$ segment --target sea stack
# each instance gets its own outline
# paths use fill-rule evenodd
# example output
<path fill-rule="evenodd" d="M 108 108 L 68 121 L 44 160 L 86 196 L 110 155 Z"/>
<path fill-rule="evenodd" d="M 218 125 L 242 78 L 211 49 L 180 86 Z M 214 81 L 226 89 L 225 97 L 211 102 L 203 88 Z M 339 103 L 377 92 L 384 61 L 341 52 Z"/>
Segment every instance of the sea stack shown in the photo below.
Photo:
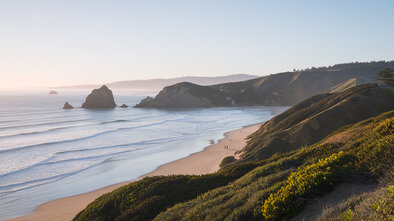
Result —
<path fill-rule="evenodd" d="M 50 95 L 54 95 L 59 94 L 55 91 L 50 91 L 49 93 Z"/>
<path fill-rule="evenodd" d="M 140 101 L 140 103 L 135 105 L 134 107 L 136 108 L 147 107 L 154 101 L 154 98 L 153 98 L 149 96 Z"/>
<path fill-rule="evenodd" d="M 116 106 L 112 91 L 106 86 L 104 85 L 98 89 L 94 89 L 87 97 L 84 103 L 82 104 L 82 108 L 88 108 L 92 109 L 101 108 L 115 108 Z"/>
<path fill-rule="evenodd" d="M 124 104 L 123 104 L 119 107 L 122 108 L 128 108 L 128 105 Z"/>
<path fill-rule="evenodd" d="M 64 109 L 73 109 L 74 107 L 67 102 L 64 104 L 63 110 Z"/>

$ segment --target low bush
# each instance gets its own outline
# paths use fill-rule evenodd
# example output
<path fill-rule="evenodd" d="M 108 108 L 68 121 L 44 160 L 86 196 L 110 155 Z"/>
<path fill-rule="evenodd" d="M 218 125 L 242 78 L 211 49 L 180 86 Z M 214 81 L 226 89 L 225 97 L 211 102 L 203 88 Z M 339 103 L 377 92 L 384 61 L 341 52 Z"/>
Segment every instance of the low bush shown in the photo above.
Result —
<path fill-rule="evenodd" d="M 272 219 L 289 218 L 296 214 L 302 209 L 305 202 L 304 198 L 327 191 L 334 183 L 338 181 L 339 175 L 345 171 L 347 166 L 352 161 L 349 161 L 349 157 L 342 152 L 340 152 L 320 161 L 314 164 L 299 168 L 297 172 L 293 172 L 287 179 L 282 187 L 278 192 L 271 194 L 265 202 L 262 208 L 262 212 L 265 219 Z"/>
<path fill-rule="evenodd" d="M 228 156 L 224 158 L 221 162 L 219 166 L 222 168 L 227 165 L 237 160 L 235 158 L 234 156 Z"/>
<path fill-rule="evenodd" d="M 223 186 L 241 177 L 251 170 L 262 164 L 254 162 L 244 163 L 232 166 L 215 173 L 204 175 L 183 175 L 165 176 L 147 177 L 142 180 L 131 183 L 116 190 L 110 193 L 103 195 L 88 205 L 84 210 L 77 214 L 73 220 L 151 220 L 159 213 L 167 208 L 172 206 L 176 203 L 183 202 L 187 200 L 192 199 L 212 189 Z"/>

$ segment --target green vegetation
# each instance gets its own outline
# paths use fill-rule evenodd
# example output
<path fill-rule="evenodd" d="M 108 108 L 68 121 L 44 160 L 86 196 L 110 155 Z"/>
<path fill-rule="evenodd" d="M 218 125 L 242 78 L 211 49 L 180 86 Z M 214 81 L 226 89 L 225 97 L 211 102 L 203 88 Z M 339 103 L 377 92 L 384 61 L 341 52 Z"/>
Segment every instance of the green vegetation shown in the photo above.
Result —
<path fill-rule="evenodd" d="M 379 188 L 371 192 L 365 193 L 359 196 L 355 196 L 347 201 L 329 208 L 320 216 L 320 220 L 339 220 L 343 221 L 360 220 L 385 220 L 389 221 L 393 220 L 394 212 L 394 185 L 384 185 L 388 187 Z"/>
<path fill-rule="evenodd" d="M 162 176 L 146 178 L 115 190 L 98 198 L 77 215 L 73 220 L 230 220 L 281 220 L 290 218 L 302 210 L 309 200 L 324 195 L 341 182 L 366 181 L 377 183 L 384 180 L 387 190 L 369 203 L 367 209 L 357 209 L 364 204 L 363 199 L 358 198 L 337 211 L 337 218 L 339 214 L 344 219 L 357 220 L 373 213 L 376 219 L 385 219 L 392 216 L 393 207 L 392 200 L 392 188 L 387 185 L 393 182 L 394 142 L 394 110 L 354 124 L 341 127 L 316 143 L 299 149 L 273 155 L 269 158 L 255 162 L 242 162 L 238 161 L 228 164 L 221 170 L 215 173 L 198 176 L 192 175 Z M 284 120 L 283 116 L 279 115 L 276 120 Z"/>
<path fill-rule="evenodd" d="M 277 153 L 284 153 L 298 149 L 318 142 L 344 125 L 353 124 L 366 119 L 377 116 L 383 113 L 394 109 L 394 88 L 385 86 L 379 86 L 375 84 L 368 84 L 354 87 L 343 92 L 335 94 L 324 94 L 315 96 L 305 100 L 267 122 L 258 130 L 254 133 L 250 135 L 247 145 L 243 148 L 243 153 L 241 156 L 241 161 L 256 161 L 268 158 Z"/>
<path fill-rule="evenodd" d="M 392 185 L 390 185 L 387 189 L 385 194 L 375 203 L 370 207 L 375 211 L 375 212 L 379 218 L 388 220 L 391 219 L 389 218 L 394 219 L 393 215 L 394 209 L 394 186 Z"/>
<path fill-rule="evenodd" d="M 131 183 L 116 190 L 110 193 L 103 195 L 90 204 L 72 220 L 148 220 L 152 219 L 160 212 L 177 203 L 194 198 L 207 191 L 227 184 L 232 181 L 237 179 L 260 164 L 259 163 L 251 162 L 232 166 L 219 172 L 211 174 L 198 176 L 196 175 L 185 175 L 148 177 L 142 180 Z"/>
<path fill-rule="evenodd" d="M 209 191 L 193 200 L 178 204 L 157 216 L 154 220 L 259 220 L 263 219 L 272 220 L 280 220 L 291 217 L 303 209 L 307 201 L 327 192 L 338 183 L 344 180 L 348 182 L 354 180 L 367 179 L 376 181 L 385 175 L 384 171 L 388 169 L 393 161 L 393 147 L 394 131 L 393 127 L 394 117 L 394 110 L 375 118 L 364 121 L 357 124 L 344 127 L 330 135 L 317 144 L 289 153 L 275 156 L 265 161 L 261 161 L 264 165 L 258 167 L 239 179 L 228 185 Z M 276 199 L 281 195 L 287 196 L 283 199 Z M 299 168 L 295 173 L 293 168 Z M 382 160 L 375 160 L 378 156 Z"/>
<path fill-rule="evenodd" d="M 234 156 L 227 156 L 229 157 L 225 157 L 222 161 L 219 166 L 222 168 L 227 165 L 237 160 L 235 158 Z"/>
<path fill-rule="evenodd" d="M 381 61 L 377 62 L 369 62 L 340 64 L 328 67 L 313 68 L 275 74 L 244 81 L 226 83 L 208 86 L 203 86 L 185 82 L 165 87 L 154 99 L 142 102 L 136 107 L 165 108 L 186 108 L 216 106 L 230 106 L 234 104 L 241 106 L 259 105 L 270 106 L 293 106 L 306 99 L 319 94 L 341 92 L 357 85 L 373 83 L 377 72 L 385 68 L 394 68 L 394 61 Z M 191 100 L 190 97 L 196 98 Z"/>
<path fill-rule="evenodd" d="M 263 206 L 263 216 L 267 219 L 273 219 L 288 218 L 296 214 L 302 209 L 301 205 L 304 203 L 302 199 L 312 194 L 322 192 L 339 179 L 341 172 L 345 171 L 350 161 L 346 155 L 341 151 L 340 153 L 334 154 L 327 158 L 320 160 L 316 163 L 304 167 L 300 167 L 297 172 L 293 172 L 287 179 L 281 189 L 276 193 L 271 194 L 265 202 Z"/>

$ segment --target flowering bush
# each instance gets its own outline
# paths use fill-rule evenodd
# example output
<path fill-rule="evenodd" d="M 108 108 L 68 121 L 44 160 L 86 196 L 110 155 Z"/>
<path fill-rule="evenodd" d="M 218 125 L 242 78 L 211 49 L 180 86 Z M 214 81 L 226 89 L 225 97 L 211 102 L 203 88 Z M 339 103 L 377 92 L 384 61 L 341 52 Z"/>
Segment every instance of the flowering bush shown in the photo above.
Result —
<path fill-rule="evenodd" d="M 334 154 L 327 158 L 319 160 L 317 163 L 301 168 L 296 172 L 291 173 L 291 174 L 285 182 L 284 186 L 276 193 L 271 194 L 268 199 L 264 203 L 262 209 L 263 216 L 268 220 L 272 219 L 276 220 L 282 218 L 290 217 L 302 209 L 305 200 L 301 198 L 307 196 L 310 194 L 315 194 L 327 187 L 331 185 L 336 181 L 338 174 L 346 168 L 346 155 L 341 151 L 340 153 Z"/>

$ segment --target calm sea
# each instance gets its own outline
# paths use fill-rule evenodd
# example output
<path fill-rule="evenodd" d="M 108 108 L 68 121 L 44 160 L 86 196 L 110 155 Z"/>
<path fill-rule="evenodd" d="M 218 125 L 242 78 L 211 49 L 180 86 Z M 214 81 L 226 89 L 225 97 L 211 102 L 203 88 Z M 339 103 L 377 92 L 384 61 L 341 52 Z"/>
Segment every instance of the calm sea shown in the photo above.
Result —
<path fill-rule="evenodd" d="M 48 95 L 48 91 L 37 90 L 28 92 L 12 92 L 0 91 L 0 220 L 31 213 L 37 205 L 56 199 L 88 192 L 113 184 L 134 179 L 153 170 L 159 166 L 202 150 L 209 145 L 210 140 L 217 141 L 222 138 L 224 133 L 245 126 L 266 121 L 287 108 L 258 107 L 244 108 L 219 108 L 176 110 L 138 109 L 133 108 L 106 110 L 89 110 L 78 108 L 67 110 L 61 109 L 66 100 L 75 107 L 80 107 L 90 90 L 60 90 L 58 95 Z M 125 104 L 133 106 L 146 96 L 156 94 L 152 92 L 114 91 L 114 95 L 117 105 Z"/>

